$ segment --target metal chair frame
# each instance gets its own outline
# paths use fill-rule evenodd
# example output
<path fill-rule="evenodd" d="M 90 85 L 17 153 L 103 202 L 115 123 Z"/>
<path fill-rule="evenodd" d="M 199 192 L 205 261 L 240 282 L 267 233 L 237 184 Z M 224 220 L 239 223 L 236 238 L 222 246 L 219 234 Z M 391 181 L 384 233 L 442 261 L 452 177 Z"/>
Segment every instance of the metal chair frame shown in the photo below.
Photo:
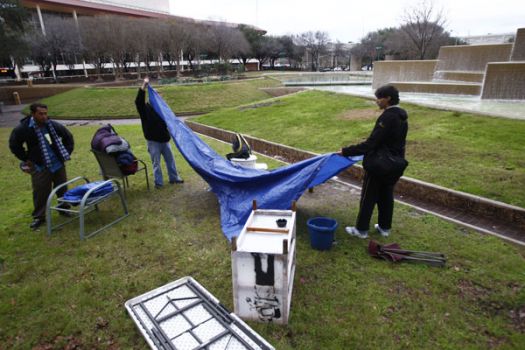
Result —
<path fill-rule="evenodd" d="M 122 180 L 124 189 L 124 193 L 126 193 L 126 188 L 129 188 L 129 183 L 128 176 L 123 173 L 118 164 L 115 157 L 107 153 L 92 149 L 91 151 L 94 155 L 99 165 L 101 173 L 104 179 L 108 179 L 117 178 Z M 145 174 L 147 186 L 148 191 L 150 189 L 148 173 L 147 166 L 143 160 L 137 159 L 139 166 L 136 173 L 143 170 Z"/>
<path fill-rule="evenodd" d="M 129 215 L 127 203 L 120 184 L 118 180 L 114 179 L 107 180 L 92 188 L 85 193 L 77 209 L 68 208 L 68 209 L 59 206 L 64 203 L 73 204 L 78 204 L 78 202 L 72 202 L 61 198 L 57 198 L 57 205 L 53 206 L 52 204 L 58 190 L 72 183 L 83 180 L 87 183 L 91 182 L 85 177 L 79 176 L 60 185 L 54 188 L 48 198 L 46 208 L 47 235 L 51 235 L 52 231 L 69 223 L 79 218 L 79 231 L 80 239 L 88 238 L 113 225 L 120 221 Z M 113 221 L 98 229 L 85 235 L 85 215 L 95 210 L 100 210 L 97 205 L 115 195 L 119 195 L 123 210 L 123 214 Z M 73 216 L 64 222 L 54 226 L 52 224 L 51 210 L 73 214 Z M 105 195 L 90 198 L 91 193 L 109 183 L 113 183 L 113 191 Z"/>

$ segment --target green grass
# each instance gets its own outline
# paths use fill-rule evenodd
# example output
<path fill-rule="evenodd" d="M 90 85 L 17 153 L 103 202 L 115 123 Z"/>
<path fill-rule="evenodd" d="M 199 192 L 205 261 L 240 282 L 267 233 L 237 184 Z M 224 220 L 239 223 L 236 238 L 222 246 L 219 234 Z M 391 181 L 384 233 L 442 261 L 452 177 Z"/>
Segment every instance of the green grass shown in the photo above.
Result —
<path fill-rule="evenodd" d="M 523 207 L 525 206 L 525 121 L 515 120 L 436 110 L 407 104 L 401 104 L 409 112 L 409 131 L 407 141 L 407 157 L 410 164 L 404 175 L 431 183 Z M 278 98 L 254 105 L 224 109 L 196 118 L 195 121 L 225 129 L 232 130 L 268 140 L 320 153 L 337 151 L 343 146 L 362 141 L 368 136 L 380 112 L 372 101 L 350 96 L 326 92 L 311 91 L 291 96 Z"/>
<path fill-rule="evenodd" d="M 218 108 L 235 106 L 268 98 L 268 94 L 258 89 L 276 86 L 281 84 L 273 79 L 252 79 L 254 80 L 236 81 L 224 83 L 213 83 L 178 86 L 162 86 L 157 89 L 176 113 L 200 113 L 212 111 Z M 99 88 L 88 87 L 76 89 L 41 100 L 48 105 L 50 117 L 71 119 L 80 118 L 92 119 L 103 118 L 123 118 L 138 117 L 134 103 L 138 87 L 130 88 Z"/>
<path fill-rule="evenodd" d="M 482 235 L 400 205 L 395 206 L 393 241 L 398 241 L 403 248 L 444 252 L 449 259 L 445 269 L 407 264 L 395 265 L 369 257 L 366 252 L 366 242 L 343 234 L 343 226 L 354 221 L 359 197 L 349 189 L 336 184 L 327 184 L 307 193 L 298 201 L 297 264 L 290 321 L 287 326 L 248 323 L 278 349 L 483 349 L 488 348 L 525 349 L 524 323 L 520 315 L 525 307 L 525 249 L 508 244 L 494 237 Z M 142 175 L 131 176 L 128 197 L 131 215 L 115 226 L 86 241 L 78 240 L 78 227 L 72 223 L 48 238 L 43 230 L 32 232 L 28 229 L 32 207 L 29 177 L 18 170 L 18 162 L 6 148 L 10 130 L 2 127 L 0 134 L 3 156 L 0 160 L 2 199 L 0 214 L 0 349 L 58 349 L 69 348 L 96 349 L 146 349 L 147 345 L 124 309 L 125 301 L 184 276 L 192 276 L 232 310 L 232 294 L 230 248 L 220 229 L 217 200 L 200 177 L 193 172 L 177 152 L 175 159 L 186 183 L 148 192 Z M 85 175 L 93 179 L 99 178 L 96 163 L 89 151 L 89 143 L 96 127 L 70 127 L 75 137 L 77 147 L 67 167 L 69 176 Z M 330 252 L 320 252 L 310 249 L 305 223 L 308 218 L 321 215 L 333 217 L 341 224 L 336 233 L 337 243 Z M 118 126 L 117 131 L 129 141 L 135 154 L 149 163 L 146 147 L 139 126 Z M 112 217 L 119 205 L 108 203 L 101 206 L 100 216 L 93 214 L 89 222 L 91 228 Z M 207 140 L 221 155 L 229 152 L 229 145 Z M 279 124 L 273 123 L 273 130 L 280 134 Z M 368 126 L 363 126 L 363 136 Z"/>

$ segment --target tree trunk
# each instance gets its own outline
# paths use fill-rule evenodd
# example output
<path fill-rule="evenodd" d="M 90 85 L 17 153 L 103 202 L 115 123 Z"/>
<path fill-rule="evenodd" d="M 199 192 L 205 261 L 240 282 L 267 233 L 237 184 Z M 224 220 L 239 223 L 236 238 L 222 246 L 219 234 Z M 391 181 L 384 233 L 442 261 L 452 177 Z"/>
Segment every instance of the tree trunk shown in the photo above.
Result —
<path fill-rule="evenodd" d="M 97 82 L 102 82 L 103 80 L 101 76 L 102 60 L 100 59 L 99 58 L 97 63 L 96 61 L 95 67 L 96 65 Z"/>
<path fill-rule="evenodd" d="M 137 76 L 137 80 L 141 80 L 141 64 L 140 55 L 138 54 L 136 54 L 136 62 L 137 66 L 136 68 Z"/>

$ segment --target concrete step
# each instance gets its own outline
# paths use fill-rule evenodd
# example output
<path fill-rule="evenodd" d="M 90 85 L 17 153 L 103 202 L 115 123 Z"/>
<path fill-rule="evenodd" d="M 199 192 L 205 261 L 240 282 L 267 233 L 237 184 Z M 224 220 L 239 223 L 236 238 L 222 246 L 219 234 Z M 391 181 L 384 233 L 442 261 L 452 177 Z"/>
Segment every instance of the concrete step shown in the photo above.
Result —
<path fill-rule="evenodd" d="M 441 82 L 445 81 L 454 82 L 463 82 L 482 83 L 484 78 L 484 72 L 460 71 L 434 71 L 434 77 L 433 82 Z"/>
<path fill-rule="evenodd" d="M 481 95 L 482 83 L 458 82 L 418 82 L 394 81 L 390 83 L 395 86 L 402 92 L 431 93 L 465 95 Z"/>

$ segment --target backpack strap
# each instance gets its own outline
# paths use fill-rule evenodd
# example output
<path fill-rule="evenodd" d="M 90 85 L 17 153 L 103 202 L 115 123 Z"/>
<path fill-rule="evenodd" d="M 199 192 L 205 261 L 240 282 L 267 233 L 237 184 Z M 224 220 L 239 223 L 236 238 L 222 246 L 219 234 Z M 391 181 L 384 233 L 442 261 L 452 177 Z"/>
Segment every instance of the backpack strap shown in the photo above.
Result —
<path fill-rule="evenodd" d="M 241 137 L 239 133 L 236 133 L 234 137 L 234 139 L 232 143 L 232 148 L 234 153 L 240 152 L 240 151 L 242 148 L 242 142 Z"/>
<path fill-rule="evenodd" d="M 239 134 L 237 134 L 240 139 L 240 141 L 242 141 L 243 142 L 239 142 L 241 146 L 240 146 L 242 149 L 242 145 L 243 143 L 246 147 L 249 154 L 251 154 L 251 148 L 249 144 L 246 139 L 245 139 L 243 135 Z"/>

